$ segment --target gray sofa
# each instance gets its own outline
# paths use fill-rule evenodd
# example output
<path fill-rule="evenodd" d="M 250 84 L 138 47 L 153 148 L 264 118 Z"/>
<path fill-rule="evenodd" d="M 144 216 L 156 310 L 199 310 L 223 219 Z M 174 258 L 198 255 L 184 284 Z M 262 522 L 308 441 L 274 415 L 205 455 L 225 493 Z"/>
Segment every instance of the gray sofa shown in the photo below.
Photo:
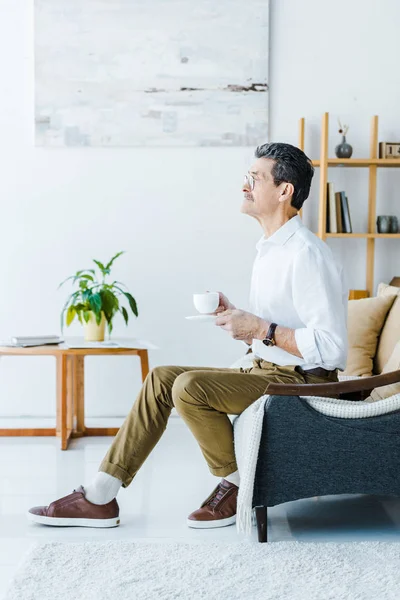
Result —
<path fill-rule="evenodd" d="M 265 414 L 254 483 L 253 502 L 257 523 L 259 542 L 267 542 L 267 507 L 302 498 L 340 494 L 371 494 L 400 496 L 399 466 L 400 462 L 400 410 L 369 418 L 338 418 L 321 414 L 306 401 L 298 396 L 272 395 L 268 410 Z"/>

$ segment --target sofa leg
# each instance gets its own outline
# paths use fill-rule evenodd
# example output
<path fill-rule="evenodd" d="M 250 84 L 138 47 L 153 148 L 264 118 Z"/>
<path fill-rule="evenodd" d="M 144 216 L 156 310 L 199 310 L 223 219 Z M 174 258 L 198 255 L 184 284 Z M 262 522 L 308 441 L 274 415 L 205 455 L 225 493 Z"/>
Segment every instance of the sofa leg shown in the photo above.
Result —
<path fill-rule="evenodd" d="M 258 536 L 258 542 L 267 542 L 267 506 L 262 505 L 260 506 L 256 506 L 255 509 L 257 526 Z"/>

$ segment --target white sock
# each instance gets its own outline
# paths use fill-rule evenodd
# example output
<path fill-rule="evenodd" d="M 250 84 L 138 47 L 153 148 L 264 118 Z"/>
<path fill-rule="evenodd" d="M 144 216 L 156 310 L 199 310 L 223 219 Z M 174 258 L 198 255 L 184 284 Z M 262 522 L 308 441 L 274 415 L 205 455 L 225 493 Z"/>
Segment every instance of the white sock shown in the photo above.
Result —
<path fill-rule="evenodd" d="M 238 470 L 227 476 L 224 476 L 224 479 L 229 482 L 234 484 L 239 487 L 240 481 L 239 471 Z"/>
<path fill-rule="evenodd" d="M 85 491 L 85 496 L 88 501 L 94 504 L 103 505 L 108 503 L 116 497 L 122 483 L 119 479 L 104 472 L 99 471 L 88 486 L 83 486 Z"/>

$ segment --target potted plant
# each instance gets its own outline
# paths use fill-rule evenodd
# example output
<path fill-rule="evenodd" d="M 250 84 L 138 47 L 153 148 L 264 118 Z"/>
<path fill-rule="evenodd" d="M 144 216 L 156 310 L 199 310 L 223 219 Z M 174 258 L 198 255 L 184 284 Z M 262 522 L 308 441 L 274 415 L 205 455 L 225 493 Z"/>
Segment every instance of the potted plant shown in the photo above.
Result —
<path fill-rule="evenodd" d="M 106 277 L 110 275 L 113 262 L 125 252 L 119 252 L 105 265 L 97 260 L 93 259 L 101 273 L 101 277 L 97 278 L 95 269 L 86 269 L 77 271 L 75 275 L 70 276 L 60 284 L 59 288 L 72 278 L 72 283 L 79 288 L 68 297 L 61 314 L 61 329 L 63 333 L 64 323 L 64 316 L 66 325 L 70 327 L 76 316 L 84 328 L 84 336 L 86 341 L 103 341 L 106 322 L 110 335 L 113 328 L 113 318 L 120 311 L 127 326 L 129 318 L 128 311 L 120 302 L 121 298 L 126 299 L 133 314 L 137 317 L 138 313 L 136 301 L 123 284 L 118 281 L 106 283 Z"/>

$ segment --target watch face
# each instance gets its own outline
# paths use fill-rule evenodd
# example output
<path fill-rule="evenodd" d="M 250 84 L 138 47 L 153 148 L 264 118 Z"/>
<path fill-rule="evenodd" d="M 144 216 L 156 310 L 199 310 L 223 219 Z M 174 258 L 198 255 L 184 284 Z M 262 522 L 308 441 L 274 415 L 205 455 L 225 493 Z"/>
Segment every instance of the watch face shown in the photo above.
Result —
<path fill-rule="evenodd" d="M 273 345 L 272 342 L 272 340 L 268 339 L 264 339 L 263 342 L 266 346 L 270 346 Z"/>

